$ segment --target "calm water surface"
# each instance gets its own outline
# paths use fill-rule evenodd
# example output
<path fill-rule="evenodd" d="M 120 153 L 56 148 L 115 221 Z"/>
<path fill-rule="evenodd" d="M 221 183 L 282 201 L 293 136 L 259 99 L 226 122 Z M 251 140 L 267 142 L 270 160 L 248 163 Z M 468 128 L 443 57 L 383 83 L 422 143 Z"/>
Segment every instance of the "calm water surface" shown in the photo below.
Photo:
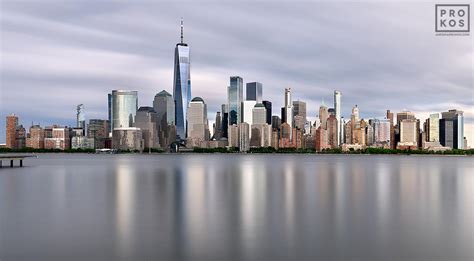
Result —
<path fill-rule="evenodd" d="M 0 168 L 0 260 L 282 260 L 349 259 L 367 260 L 474 260 L 474 162 L 472 157 L 414 156 L 280 155 L 89 155 L 41 154 L 38 159 L 27 159 L 23 168 Z"/>

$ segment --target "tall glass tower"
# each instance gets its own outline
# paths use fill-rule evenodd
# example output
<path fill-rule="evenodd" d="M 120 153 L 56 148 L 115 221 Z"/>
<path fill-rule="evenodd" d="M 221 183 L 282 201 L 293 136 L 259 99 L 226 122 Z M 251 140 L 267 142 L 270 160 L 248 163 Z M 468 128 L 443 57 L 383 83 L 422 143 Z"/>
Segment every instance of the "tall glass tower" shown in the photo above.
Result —
<path fill-rule="evenodd" d="M 191 92 L 190 69 L 190 53 L 189 48 L 187 44 L 183 42 L 183 21 L 181 18 L 181 42 L 176 45 L 175 50 L 174 71 L 173 94 L 174 101 L 175 105 L 175 119 L 176 127 L 177 139 L 182 140 L 186 139 L 187 129 L 186 118 L 188 105 L 191 100 Z"/>
<path fill-rule="evenodd" d="M 243 99 L 243 79 L 238 76 L 230 76 L 230 85 L 228 88 L 228 103 L 229 119 L 228 123 L 231 125 L 240 123 L 242 120 L 241 110 L 241 106 Z"/>

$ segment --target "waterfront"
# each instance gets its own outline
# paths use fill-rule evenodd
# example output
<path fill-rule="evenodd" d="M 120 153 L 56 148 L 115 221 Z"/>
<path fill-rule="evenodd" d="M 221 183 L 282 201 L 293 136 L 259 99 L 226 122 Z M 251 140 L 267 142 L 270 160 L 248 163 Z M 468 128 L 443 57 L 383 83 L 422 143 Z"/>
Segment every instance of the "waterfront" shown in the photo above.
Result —
<path fill-rule="evenodd" d="M 445 260 L 474 260 L 474 165 L 473 158 L 464 156 L 298 155 L 191 154 L 187 155 L 91 155 L 43 154 L 37 159 L 28 159 L 23 168 L 0 168 L 0 260 L 283 260 L 346 259 Z"/>

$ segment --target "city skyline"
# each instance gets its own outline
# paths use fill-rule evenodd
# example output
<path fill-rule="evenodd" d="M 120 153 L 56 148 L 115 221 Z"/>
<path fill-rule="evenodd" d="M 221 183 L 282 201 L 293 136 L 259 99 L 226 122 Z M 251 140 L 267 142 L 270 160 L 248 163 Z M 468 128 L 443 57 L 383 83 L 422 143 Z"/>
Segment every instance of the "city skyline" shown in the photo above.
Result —
<path fill-rule="evenodd" d="M 321 100 L 331 101 L 333 89 L 343 92 L 341 114 L 347 120 L 353 105 L 358 104 L 361 109 L 361 118 L 383 118 L 386 108 L 394 111 L 411 110 L 422 122 L 432 113 L 455 108 L 465 112 L 465 135 L 471 146 L 473 138 L 472 83 L 472 47 L 468 45 L 473 36 L 436 38 L 431 30 L 434 4 L 430 2 L 416 5 L 391 4 L 397 10 L 415 6 L 420 12 L 416 22 L 408 33 L 408 40 L 415 36 L 431 42 L 430 48 L 402 39 L 392 44 L 381 39 L 374 40 L 383 47 L 367 51 L 375 45 L 369 38 L 361 37 L 350 46 L 338 41 L 358 31 L 353 27 L 343 28 L 348 25 L 339 18 L 331 18 L 332 23 L 324 32 L 326 37 L 308 36 L 300 26 L 306 21 L 315 28 L 321 29 L 323 21 L 302 10 L 301 4 L 290 5 L 289 13 L 277 19 L 278 9 L 270 7 L 268 19 L 279 25 L 283 38 L 275 38 L 277 30 L 261 23 L 250 34 L 262 34 L 260 43 L 251 44 L 255 38 L 237 40 L 231 32 L 241 32 L 249 22 L 255 22 L 259 4 L 254 5 L 256 9 L 246 15 L 247 8 L 238 4 L 226 4 L 236 7 L 237 14 L 248 17 L 250 21 L 226 23 L 224 17 L 216 16 L 216 24 L 207 24 L 188 11 L 179 11 L 175 8 L 163 17 L 153 17 L 150 12 L 159 6 L 152 4 L 149 11 L 142 5 L 135 6 L 137 14 L 131 17 L 128 31 L 117 26 L 121 23 L 117 17 L 104 25 L 91 28 L 98 21 L 91 19 L 79 20 L 80 15 L 99 12 L 92 10 L 81 10 L 79 4 L 56 4 L 72 17 L 70 21 L 60 16 L 45 17 L 50 8 L 41 5 L 36 9 L 22 8 L 20 3 L 2 3 L 3 15 L 1 19 L 2 45 L 0 108 L 2 118 L 12 112 L 20 116 L 21 122 L 27 128 L 31 121 L 44 125 L 56 123 L 74 127 L 76 104 L 84 104 L 86 118 L 107 119 L 107 104 L 105 94 L 116 89 L 138 90 L 140 106 L 151 106 L 154 95 L 163 90 L 173 93 L 172 49 L 178 38 L 179 19 L 183 16 L 187 22 L 187 42 L 193 47 L 192 60 L 193 97 L 202 97 L 208 105 L 208 119 L 212 119 L 222 104 L 226 102 L 229 75 L 240 75 L 244 83 L 260 81 L 263 85 L 263 99 L 273 102 L 273 115 L 278 115 L 284 101 L 282 93 L 285 88 L 291 88 L 293 101 L 300 100 L 307 103 L 308 120 L 314 121 Z M 397 26 L 405 22 L 395 22 L 376 16 L 376 21 L 385 26 L 364 29 L 368 36 L 380 33 L 388 35 L 402 33 Z M 387 12 L 388 7 L 371 4 L 349 4 L 356 10 L 366 7 L 371 10 L 364 19 L 373 18 L 374 9 Z M 310 5 L 322 8 L 317 13 L 331 8 L 348 13 L 347 5 L 320 3 Z M 303 56 L 299 40 L 289 41 L 285 37 L 293 39 L 303 38 L 314 47 Z M 0 143 L 5 143 L 4 120 L 0 126 Z M 414 53 L 421 54 L 420 61 L 413 61 L 408 57 Z M 366 22 L 348 14 L 348 21 Z M 124 7 L 116 12 L 123 15 L 131 11 Z M 221 40 L 214 43 L 205 39 L 202 35 Z M 433 50 L 444 46 L 450 50 L 439 52 Z M 35 28 L 45 34 L 33 34 L 31 28 Z M 297 19 L 291 12 L 303 11 Z M 151 32 L 165 37 L 149 37 Z M 32 41 L 18 44 L 19 39 Z M 73 34 L 76 41 L 67 40 Z M 73 57 L 78 57 L 77 61 L 68 61 Z M 205 13 L 204 7 L 196 7 Z M 281 21 L 291 22 L 284 26 Z M 301 64 L 292 69 L 297 61 Z M 392 52 L 403 56 L 397 58 Z M 104 10 L 105 16 L 112 15 Z M 138 14 L 145 14 L 140 20 Z M 47 34 L 55 31 L 56 35 Z"/>

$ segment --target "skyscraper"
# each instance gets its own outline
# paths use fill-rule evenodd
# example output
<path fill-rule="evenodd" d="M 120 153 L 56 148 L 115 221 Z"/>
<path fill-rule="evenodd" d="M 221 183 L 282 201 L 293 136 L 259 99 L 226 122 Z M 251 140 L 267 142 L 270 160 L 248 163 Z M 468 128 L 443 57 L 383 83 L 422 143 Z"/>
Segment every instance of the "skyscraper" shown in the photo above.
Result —
<path fill-rule="evenodd" d="M 82 104 L 78 104 L 76 110 L 77 111 L 76 118 L 76 127 L 78 128 L 82 128 L 84 132 L 83 135 L 85 135 L 85 128 L 86 128 L 85 124 L 85 120 L 84 105 Z"/>
<path fill-rule="evenodd" d="M 135 118 L 138 107 L 138 95 L 137 91 L 117 90 L 113 90 L 109 97 L 110 99 L 110 106 L 109 110 L 110 114 L 109 117 L 111 120 L 110 124 L 112 132 L 116 128 L 126 128 L 134 126 Z"/>
<path fill-rule="evenodd" d="M 16 137 L 16 132 L 18 124 L 18 117 L 14 114 L 12 114 L 6 117 L 6 147 L 8 148 L 15 149 L 17 148 Z"/>
<path fill-rule="evenodd" d="M 157 148 L 160 146 L 159 142 L 157 126 L 156 122 L 157 118 L 155 110 L 151 107 L 143 106 L 138 109 L 136 116 L 135 127 L 140 128 L 142 132 L 142 138 L 144 142 L 143 144 L 144 148 L 150 149 L 153 148 Z"/>
<path fill-rule="evenodd" d="M 175 121 L 176 127 L 177 139 L 183 140 L 186 138 L 187 128 L 186 120 L 187 110 L 188 105 L 191 100 L 191 91 L 190 68 L 190 52 L 189 47 L 183 40 L 183 20 L 181 20 L 181 42 L 176 45 L 175 49 L 174 72 L 173 93 L 173 97 L 175 105 Z"/>
<path fill-rule="evenodd" d="M 285 107 L 283 108 L 285 108 L 284 113 L 285 111 L 285 119 L 289 126 L 289 137 L 290 141 L 292 140 L 292 136 L 293 120 L 293 107 L 291 93 L 291 88 L 285 88 L 285 104 L 284 102 Z"/>
<path fill-rule="evenodd" d="M 160 125 L 162 121 L 168 125 L 174 125 L 175 123 L 175 106 L 172 95 L 166 91 L 164 90 L 155 95 L 153 102 L 153 108 L 155 111 L 157 115 L 157 121 Z"/>
<path fill-rule="evenodd" d="M 153 102 L 153 107 L 156 113 L 156 122 L 158 129 L 159 142 L 162 148 L 167 148 L 170 144 L 176 140 L 175 125 L 175 105 L 173 96 L 164 90 L 155 95 Z"/>
<path fill-rule="evenodd" d="M 266 109 L 266 123 L 268 124 L 272 124 L 272 103 L 269 101 L 264 101 L 262 102 Z"/>
<path fill-rule="evenodd" d="M 439 125 L 440 135 L 440 143 L 444 146 L 450 147 L 454 149 L 464 149 L 464 132 L 463 115 L 463 111 L 454 110 L 450 110 L 447 112 L 442 112 L 442 118 Z"/>
<path fill-rule="evenodd" d="M 319 117 L 322 129 L 326 129 L 327 125 L 326 123 L 329 116 L 328 112 L 328 108 L 323 103 L 320 107 L 319 112 Z"/>
<path fill-rule="evenodd" d="M 439 141 L 439 113 L 433 113 L 435 114 L 430 114 L 429 119 L 428 133 L 429 133 L 428 141 L 430 142 L 434 142 Z"/>
<path fill-rule="evenodd" d="M 241 116 L 241 122 L 247 122 L 250 126 L 253 122 L 252 118 L 253 116 L 252 112 L 257 102 L 253 100 L 252 100 L 247 100 L 242 102 L 241 111 L 242 109 Z"/>
<path fill-rule="evenodd" d="M 341 114 L 341 100 L 342 94 L 340 91 L 336 90 L 334 92 L 334 104 L 335 114 L 337 122 L 337 145 L 340 146 L 342 142 L 343 138 L 342 137 L 342 133 Z"/>
<path fill-rule="evenodd" d="M 258 82 L 252 82 L 246 84 L 246 100 L 256 101 L 257 103 L 261 103 L 262 101 L 262 84 Z"/>
<path fill-rule="evenodd" d="M 307 121 L 307 114 L 306 107 L 306 103 L 302 101 L 293 101 L 293 117 L 297 116 L 301 116 L 304 123 Z"/>
<path fill-rule="evenodd" d="M 195 97 L 189 104 L 187 117 L 188 127 L 188 137 L 187 135 L 188 143 L 192 146 L 201 146 L 202 142 L 209 140 L 209 129 L 207 115 L 207 106 L 204 101 L 201 97 Z"/>
<path fill-rule="evenodd" d="M 241 106 L 243 98 L 243 79 L 238 76 L 230 76 L 230 84 L 228 87 L 228 110 L 229 114 L 228 119 L 229 125 L 237 124 L 242 121 L 241 114 Z"/>
<path fill-rule="evenodd" d="M 263 104 L 261 103 L 257 103 L 252 110 L 252 115 L 253 113 L 252 119 L 252 123 L 250 124 L 267 124 L 266 121 L 266 110 Z"/>

